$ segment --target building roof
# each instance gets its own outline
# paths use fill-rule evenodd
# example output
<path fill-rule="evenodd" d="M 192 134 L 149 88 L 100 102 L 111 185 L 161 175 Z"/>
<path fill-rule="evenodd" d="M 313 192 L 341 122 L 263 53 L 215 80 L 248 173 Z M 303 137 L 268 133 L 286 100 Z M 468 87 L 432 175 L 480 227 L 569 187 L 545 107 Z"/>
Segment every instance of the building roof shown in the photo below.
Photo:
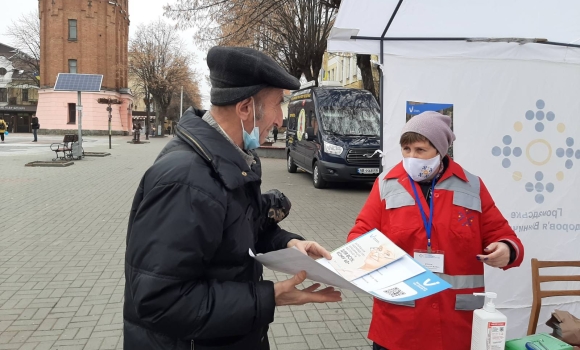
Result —
<path fill-rule="evenodd" d="M 30 57 L 23 52 L 19 52 L 16 48 L 0 43 L 0 56 L 4 57 L 11 63 L 12 67 L 11 83 L 21 84 L 26 83 L 32 83 L 34 86 L 36 83 L 35 76 L 39 74 L 31 66 L 21 59 L 33 61 Z"/>
<path fill-rule="evenodd" d="M 0 55 L 10 54 L 12 55 L 16 53 L 18 51 L 14 48 L 9 46 L 2 43 L 0 43 Z"/>

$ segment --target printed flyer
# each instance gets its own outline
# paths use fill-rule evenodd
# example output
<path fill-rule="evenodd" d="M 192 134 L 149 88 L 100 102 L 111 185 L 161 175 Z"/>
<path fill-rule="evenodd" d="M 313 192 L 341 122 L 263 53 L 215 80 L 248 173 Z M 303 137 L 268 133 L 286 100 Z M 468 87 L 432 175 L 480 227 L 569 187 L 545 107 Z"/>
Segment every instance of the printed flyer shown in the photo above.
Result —
<path fill-rule="evenodd" d="M 421 265 L 397 246 L 379 231 L 375 229 L 339 248 L 332 252 L 333 260 L 323 258 L 315 260 L 293 248 L 289 248 L 262 254 L 255 255 L 250 249 L 249 254 L 268 268 L 272 270 L 289 274 L 296 274 L 302 271 L 307 271 L 307 278 L 313 281 L 360 293 L 364 293 L 387 302 L 409 302 L 450 289 L 451 285 Z M 391 249 L 388 257 L 377 255 L 377 248 L 385 244 L 383 237 L 387 240 L 386 248 Z M 338 258 L 338 251 L 344 257 L 346 251 L 350 256 L 352 251 L 356 251 L 356 256 L 345 257 L 356 268 L 350 267 L 350 263 L 346 263 L 344 258 Z M 359 267 L 365 266 L 368 259 L 373 259 L 374 269 L 369 267 L 365 270 Z M 332 261 L 336 259 L 343 259 L 337 265 L 342 271 L 334 267 Z M 363 274 L 357 278 L 349 279 L 357 274 Z M 378 253 L 384 253 L 382 249 Z M 345 271 L 348 277 L 344 277 Z"/>

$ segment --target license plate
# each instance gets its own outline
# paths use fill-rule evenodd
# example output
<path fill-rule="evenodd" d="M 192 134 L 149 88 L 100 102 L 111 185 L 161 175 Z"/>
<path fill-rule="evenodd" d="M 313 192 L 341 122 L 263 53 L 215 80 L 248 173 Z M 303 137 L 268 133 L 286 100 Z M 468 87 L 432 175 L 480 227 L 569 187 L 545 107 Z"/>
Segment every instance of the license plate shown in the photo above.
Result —
<path fill-rule="evenodd" d="M 379 172 L 379 168 L 359 168 L 358 171 L 359 174 L 378 174 Z"/>

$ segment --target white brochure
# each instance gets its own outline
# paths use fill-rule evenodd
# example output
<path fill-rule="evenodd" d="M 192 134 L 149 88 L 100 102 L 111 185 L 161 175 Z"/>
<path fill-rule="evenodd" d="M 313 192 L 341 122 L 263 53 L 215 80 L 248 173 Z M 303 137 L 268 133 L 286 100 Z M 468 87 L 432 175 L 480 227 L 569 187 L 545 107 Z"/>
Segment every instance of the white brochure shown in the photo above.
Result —
<path fill-rule="evenodd" d="M 356 252 L 357 257 L 350 260 L 347 256 L 346 260 L 353 262 L 352 266 L 358 270 L 359 264 L 353 261 L 363 261 L 367 259 L 374 259 L 377 252 L 372 248 L 382 246 L 391 250 L 387 259 L 379 256 L 375 268 L 371 268 L 359 277 L 351 280 L 352 275 L 348 271 L 349 264 L 342 263 L 337 266 L 343 267 L 342 271 L 337 270 L 333 265 L 332 261 L 324 258 L 315 260 L 293 248 L 284 249 L 264 254 L 254 255 L 250 249 L 249 254 L 269 269 L 293 275 L 301 271 L 307 271 L 307 278 L 313 281 L 361 293 L 369 294 L 382 300 L 402 302 L 416 300 L 442 291 L 451 287 L 448 283 L 441 279 L 418 263 L 379 231 L 375 229 L 353 241 L 331 252 L 334 261 L 336 252 Z M 368 249 L 367 256 L 363 259 L 362 250 Z M 340 272 L 348 277 L 342 277 Z M 369 240 L 375 244 L 368 244 Z"/>

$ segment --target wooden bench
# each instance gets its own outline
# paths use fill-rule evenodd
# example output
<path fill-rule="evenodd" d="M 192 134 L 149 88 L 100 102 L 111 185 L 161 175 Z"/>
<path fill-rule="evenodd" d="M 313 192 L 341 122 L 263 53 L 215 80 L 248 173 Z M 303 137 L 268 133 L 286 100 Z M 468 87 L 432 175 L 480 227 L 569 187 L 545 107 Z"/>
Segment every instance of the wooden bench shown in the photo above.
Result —
<path fill-rule="evenodd" d="M 64 136 L 62 143 L 54 143 L 50 145 L 50 149 L 56 154 L 56 158 L 51 159 L 54 161 L 61 160 L 68 160 L 73 159 L 73 143 L 78 142 L 78 134 L 68 134 Z M 58 155 L 62 152 L 62 156 Z"/>

